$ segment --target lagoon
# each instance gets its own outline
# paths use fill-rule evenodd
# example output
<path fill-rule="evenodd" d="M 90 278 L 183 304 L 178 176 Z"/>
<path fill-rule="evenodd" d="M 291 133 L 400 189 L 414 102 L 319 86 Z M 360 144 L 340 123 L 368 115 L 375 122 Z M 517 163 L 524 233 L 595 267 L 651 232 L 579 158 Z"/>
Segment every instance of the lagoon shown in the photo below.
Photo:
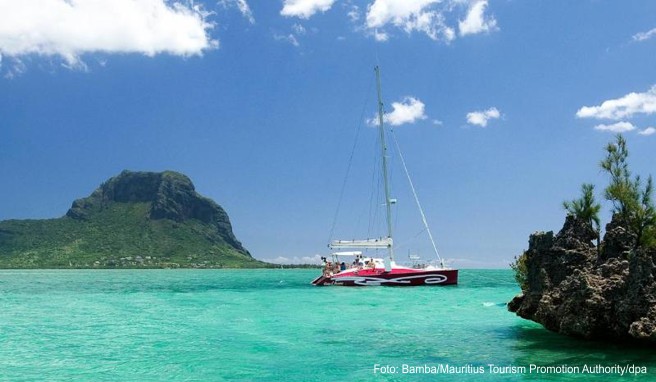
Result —
<path fill-rule="evenodd" d="M 518 291 L 511 270 L 461 270 L 459 286 L 402 288 L 370 287 L 363 288 L 315 287 L 309 284 L 319 270 L 8 270 L 0 272 L 0 381 L 104 381 L 127 380 L 152 381 L 338 381 L 444 381 L 603 380 L 613 379 L 643 381 L 654 380 L 656 358 L 652 350 L 571 339 L 546 330 L 507 311 L 505 305 Z M 557 370 L 592 369 L 601 372 L 566 374 Z M 531 373 L 531 364 L 538 370 L 554 372 Z M 633 365 L 633 373 L 623 368 Z"/>

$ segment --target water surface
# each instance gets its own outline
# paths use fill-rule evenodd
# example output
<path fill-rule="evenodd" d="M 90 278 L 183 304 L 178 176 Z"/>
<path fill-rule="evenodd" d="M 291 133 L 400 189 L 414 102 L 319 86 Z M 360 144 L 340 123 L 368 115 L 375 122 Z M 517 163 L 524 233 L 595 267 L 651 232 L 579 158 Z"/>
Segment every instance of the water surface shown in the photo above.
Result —
<path fill-rule="evenodd" d="M 272 381 L 343 380 L 349 381 L 520 380 L 600 380 L 619 379 L 619 375 L 589 374 L 489 374 L 488 365 L 510 366 L 601 365 L 607 366 L 632 364 L 648 367 L 648 374 L 621 380 L 655 381 L 656 359 L 652 350 L 574 340 L 547 331 L 537 324 L 519 318 L 507 311 L 505 305 L 518 291 L 510 270 L 462 270 L 458 287 L 372 288 L 316 287 L 309 285 L 318 270 L 41 270 L 35 271 L 0 271 L 0 380 L 17 381 L 118 381 L 222 381 L 241 380 Z M 442 365 L 484 367 L 485 374 L 401 374 L 402 366 Z M 375 365 L 398 367 L 397 374 L 373 373 Z"/>

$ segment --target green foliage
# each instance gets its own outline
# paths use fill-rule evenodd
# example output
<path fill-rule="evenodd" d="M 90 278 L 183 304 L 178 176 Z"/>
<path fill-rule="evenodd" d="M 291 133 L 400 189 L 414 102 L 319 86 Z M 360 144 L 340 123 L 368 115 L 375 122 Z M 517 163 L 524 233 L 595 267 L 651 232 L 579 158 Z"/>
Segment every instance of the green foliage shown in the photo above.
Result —
<path fill-rule="evenodd" d="M 155 268 L 178 267 L 211 268 L 236 267 L 264 267 L 269 265 L 253 259 L 235 238 L 227 214 L 219 205 L 195 192 L 193 184 L 189 178 L 182 174 L 170 171 L 160 173 L 125 171 L 105 182 L 88 197 L 74 201 L 66 216 L 58 219 L 42 220 L 0 221 L 0 268 Z"/>
<path fill-rule="evenodd" d="M 627 159 L 629 154 L 624 137 L 618 134 L 615 142 L 609 143 L 606 148 L 607 156 L 599 165 L 610 175 L 610 183 L 605 190 L 605 198 L 613 203 L 613 212 L 620 215 L 624 221 L 628 224 L 627 228 L 637 235 L 637 245 L 648 246 L 656 246 L 656 210 L 652 199 L 653 187 L 652 177 L 650 175 L 643 189 L 640 176 L 633 177 L 629 169 Z"/>
<path fill-rule="evenodd" d="M 514 260 L 510 265 L 511 269 L 515 272 L 515 279 L 518 284 L 523 291 L 528 291 L 528 272 L 527 257 L 526 253 L 524 253 L 518 257 L 515 255 Z"/>
<path fill-rule="evenodd" d="M 600 162 L 601 168 L 607 172 L 611 179 L 609 186 L 605 190 L 605 195 L 606 199 L 612 202 L 614 212 L 621 214 L 624 218 L 628 218 L 631 210 L 638 199 L 637 191 L 635 188 L 636 183 L 631 180 L 631 173 L 628 167 L 627 159 L 629 154 L 626 145 L 626 141 L 623 136 L 618 134 L 615 143 L 612 142 L 607 145 L 606 150 L 607 154 L 605 159 Z"/>
<path fill-rule="evenodd" d="M 131 203 L 113 203 L 108 207 L 89 214 L 84 220 L 67 217 L 45 220 L 13 220 L 0 222 L 0 268 L 155 268 L 178 267 L 217 268 L 228 267 L 263 267 L 268 265 L 254 259 L 248 254 L 236 249 L 225 241 L 215 227 L 195 219 L 178 222 L 167 219 L 152 220 L 148 218 L 151 203 L 145 202 Z"/>
<path fill-rule="evenodd" d="M 563 202 L 563 206 L 569 214 L 573 215 L 582 220 L 590 223 L 590 224 L 598 233 L 600 230 L 600 222 L 599 213 L 601 208 L 600 204 L 596 202 L 594 195 L 594 185 L 590 184 L 582 184 L 581 189 L 581 198 Z"/>

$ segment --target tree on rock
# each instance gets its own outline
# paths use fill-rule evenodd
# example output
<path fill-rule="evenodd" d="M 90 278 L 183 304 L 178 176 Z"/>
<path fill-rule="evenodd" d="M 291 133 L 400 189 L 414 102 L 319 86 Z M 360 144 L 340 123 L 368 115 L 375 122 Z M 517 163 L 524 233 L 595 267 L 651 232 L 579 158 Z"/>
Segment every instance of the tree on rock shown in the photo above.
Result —
<path fill-rule="evenodd" d="M 637 238 L 636 246 L 651 246 L 656 245 L 656 210 L 652 200 L 653 184 L 651 175 L 643 188 L 640 176 L 633 177 L 629 169 L 627 159 L 629 154 L 624 137 L 618 134 L 615 142 L 609 143 L 606 148 L 607 155 L 605 159 L 601 161 L 600 165 L 610 176 L 610 183 L 605 190 L 605 196 L 613 205 L 613 213 L 619 214 L 629 230 L 635 234 Z"/>
<path fill-rule="evenodd" d="M 568 214 L 572 215 L 590 224 L 590 226 L 594 229 L 598 236 L 600 232 L 600 225 L 599 212 L 602 206 L 595 200 L 594 193 L 594 184 L 583 184 L 581 187 L 581 198 L 563 202 L 563 207 L 567 210 Z"/>

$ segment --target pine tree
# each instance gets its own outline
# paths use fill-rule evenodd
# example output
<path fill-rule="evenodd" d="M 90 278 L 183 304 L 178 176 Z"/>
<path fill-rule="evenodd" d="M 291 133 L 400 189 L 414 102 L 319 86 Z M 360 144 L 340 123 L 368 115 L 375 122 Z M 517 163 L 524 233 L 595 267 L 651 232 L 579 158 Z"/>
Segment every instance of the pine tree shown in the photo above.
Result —
<path fill-rule="evenodd" d="M 631 231 L 636 234 L 637 239 L 636 246 L 651 246 L 656 245 L 656 210 L 652 200 L 653 184 L 651 175 L 643 189 L 640 176 L 635 176 L 632 180 L 632 175 L 629 169 L 627 159 L 629 154 L 624 137 L 618 133 L 615 142 L 609 143 L 606 148 L 607 156 L 600 164 L 601 168 L 607 172 L 611 178 L 610 183 L 605 190 L 605 198 L 613 203 L 613 212 L 620 215 Z"/>
<path fill-rule="evenodd" d="M 580 219 L 589 223 L 598 234 L 600 231 L 600 225 L 599 212 L 601 208 L 600 204 L 596 202 L 594 195 L 594 184 L 583 184 L 581 187 L 581 198 L 563 202 L 563 207 L 567 210 L 568 214 L 575 216 Z"/>

